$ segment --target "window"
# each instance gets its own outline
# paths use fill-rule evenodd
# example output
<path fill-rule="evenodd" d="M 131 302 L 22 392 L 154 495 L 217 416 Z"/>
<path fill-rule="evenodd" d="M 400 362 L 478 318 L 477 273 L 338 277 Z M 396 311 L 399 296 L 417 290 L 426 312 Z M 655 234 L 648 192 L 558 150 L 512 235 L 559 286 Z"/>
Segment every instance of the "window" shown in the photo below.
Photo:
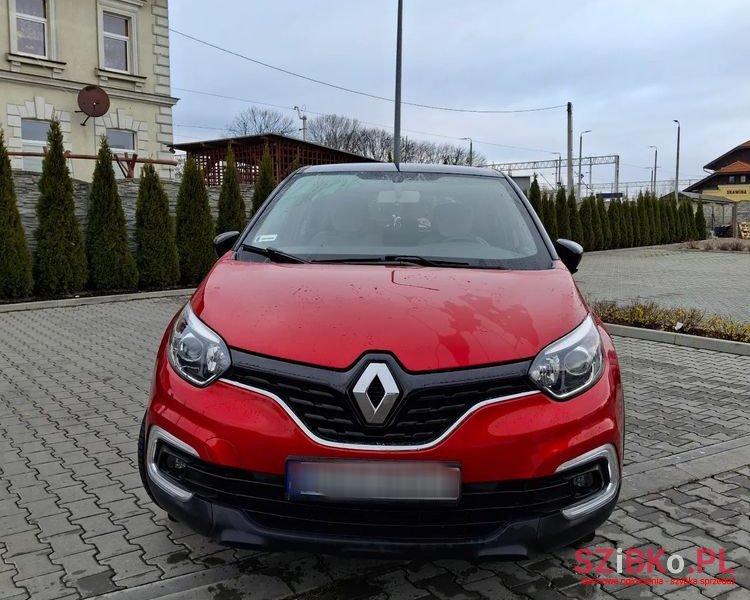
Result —
<path fill-rule="evenodd" d="M 104 64 L 105 68 L 118 71 L 129 72 L 131 60 L 130 52 L 131 36 L 131 21 L 128 17 L 116 14 L 105 12 L 102 16 Z"/>
<path fill-rule="evenodd" d="M 21 123 L 23 150 L 25 152 L 42 152 L 47 143 L 47 138 L 49 130 L 49 122 L 45 121 L 28 119 L 22 119 Z M 23 157 L 23 169 L 28 171 L 41 172 L 42 169 L 43 157 Z"/>
<path fill-rule="evenodd" d="M 130 156 L 135 152 L 135 134 L 133 131 L 111 128 L 107 130 L 107 141 L 113 154 L 122 155 L 126 153 Z M 115 161 L 113 161 L 113 168 L 117 179 L 125 178 L 122 171 Z"/>
<path fill-rule="evenodd" d="M 48 8 L 46 0 L 16 0 L 16 52 L 46 58 L 48 54 Z"/>
<path fill-rule="evenodd" d="M 730 175 L 728 178 L 728 183 L 733 184 L 735 183 L 736 179 L 737 178 L 733 175 Z"/>
<path fill-rule="evenodd" d="M 746 183 L 747 181 L 747 176 L 745 175 L 741 175 L 740 178 L 740 183 Z"/>

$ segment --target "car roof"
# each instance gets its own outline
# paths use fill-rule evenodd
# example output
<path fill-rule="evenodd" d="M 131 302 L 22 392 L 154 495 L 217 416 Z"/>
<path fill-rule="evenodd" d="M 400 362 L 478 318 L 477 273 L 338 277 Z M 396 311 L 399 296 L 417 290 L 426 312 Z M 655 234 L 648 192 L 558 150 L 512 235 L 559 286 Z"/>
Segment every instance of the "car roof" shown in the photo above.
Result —
<path fill-rule="evenodd" d="M 393 163 L 344 163 L 307 166 L 302 168 L 297 172 L 312 173 L 357 172 L 395 172 L 418 173 L 437 173 L 471 175 L 477 175 L 495 177 L 505 177 L 505 175 L 493 169 L 488 168 L 437 164 L 409 163 L 401 163 L 397 166 Z"/>

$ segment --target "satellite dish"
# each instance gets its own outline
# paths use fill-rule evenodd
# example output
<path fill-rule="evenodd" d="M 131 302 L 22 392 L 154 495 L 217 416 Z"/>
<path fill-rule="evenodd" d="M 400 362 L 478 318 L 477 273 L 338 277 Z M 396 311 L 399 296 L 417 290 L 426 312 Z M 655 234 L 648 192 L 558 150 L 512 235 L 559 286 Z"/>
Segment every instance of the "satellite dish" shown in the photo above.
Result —
<path fill-rule="evenodd" d="M 90 117 L 100 117 L 104 115 L 108 112 L 110 105 L 110 100 L 108 94 L 101 87 L 94 85 L 88 85 L 79 91 L 77 101 L 81 112 L 88 115 L 82 124 L 84 126 Z"/>

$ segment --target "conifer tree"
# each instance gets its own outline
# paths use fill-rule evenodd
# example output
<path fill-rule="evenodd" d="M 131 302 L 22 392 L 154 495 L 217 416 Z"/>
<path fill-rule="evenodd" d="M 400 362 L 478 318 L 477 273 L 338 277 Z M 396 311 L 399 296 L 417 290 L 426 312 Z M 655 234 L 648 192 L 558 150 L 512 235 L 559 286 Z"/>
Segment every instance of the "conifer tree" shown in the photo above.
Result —
<path fill-rule="evenodd" d="M 601 228 L 600 249 L 605 250 L 612 248 L 612 237 L 609 217 L 607 207 L 602 197 L 597 199 L 597 207 L 601 224 Z"/>
<path fill-rule="evenodd" d="M 241 231 L 244 227 L 246 221 L 245 206 L 241 191 L 239 179 L 236 168 L 234 152 L 230 143 L 227 152 L 227 161 L 218 202 L 218 215 L 216 227 L 216 234 L 228 231 Z"/>
<path fill-rule="evenodd" d="M 533 180 L 530 187 L 529 192 L 528 198 L 531 205 L 535 212 L 538 214 L 541 212 L 541 193 L 536 174 L 534 174 Z"/>
<path fill-rule="evenodd" d="M 88 269 L 88 284 L 90 288 L 97 291 L 134 289 L 138 282 L 138 274 L 135 261 L 128 247 L 125 218 L 114 174 L 111 151 L 106 139 L 102 137 L 93 177 L 89 199 L 85 240 L 86 254 Z"/>
<path fill-rule="evenodd" d="M 671 242 L 671 228 L 670 215 L 667 201 L 662 199 L 657 202 L 658 207 L 658 211 L 660 215 L 661 231 L 660 243 L 667 244 Z"/>
<path fill-rule="evenodd" d="M 36 248 L 33 255 L 33 276 L 36 293 L 41 296 L 55 296 L 69 294 L 82 290 L 86 280 L 86 259 L 83 238 L 75 212 L 74 188 L 64 156 L 63 139 L 59 121 L 53 119 L 50 123 L 47 144 L 47 152 L 43 160 L 42 173 L 39 183 L 40 196 L 36 206 L 37 228 L 35 232 Z"/>
<path fill-rule="evenodd" d="M 706 231 L 707 227 L 702 201 L 699 201 L 695 213 L 695 230 L 697 240 L 702 240 L 706 239 Z"/>
<path fill-rule="evenodd" d="M 564 188 L 559 188 L 555 200 L 555 209 L 557 229 L 557 238 L 570 239 L 571 233 L 568 208 L 568 204 L 565 193 Z"/>
<path fill-rule="evenodd" d="M 602 214 L 598 204 L 598 200 L 594 197 L 591 197 L 589 203 L 592 216 L 592 250 L 599 250 L 604 249 L 603 233 L 602 226 Z"/>
<path fill-rule="evenodd" d="M 260 165 L 258 176 L 255 182 L 254 190 L 252 198 L 252 212 L 254 215 L 276 186 L 274 177 L 273 166 L 268 145 L 265 144 Z"/>
<path fill-rule="evenodd" d="M 176 240 L 180 264 L 181 281 L 187 285 L 197 284 L 206 274 L 214 263 L 215 255 L 212 241 L 214 236 L 214 227 L 208 201 L 208 195 L 202 173 L 192 156 L 186 159 L 183 175 L 178 194 L 176 210 Z"/>
<path fill-rule="evenodd" d="M 139 273 L 139 285 L 141 289 L 161 288 L 176 285 L 179 280 L 179 263 L 173 222 L 169 210 L 168 199 L 153 164 L 146 164 L 141 171 L 136 208 L 136 226 L 135 230 L 136 246 L 136 260 Z"/>
<path fill-rule="evenodd" d="M 571 239 L 580 243 L 584 236 L 581 220 L 575 195 L 572 190 L 567 199 L 568 205 L 568 210 L 569 222 L 571 233 Z"/>
<path fill-rule="evenodd" d="M 623 247 L 632 247 L 633 243 L 633 225 L 630 207 L 633 203 L 627 198 L 621 205 L 622 208 L 621 215 L 623 230 Z"/>
<path fill-rule="evenodd" d="M 610 248 L 615 249 L 622 247 L 621 245 L 622 241 L 622 229 L 620 211 L 620 201 L 615 198 L 609 204 L 608 214 L 611 238 Z"/>
<path fill-rule="evenodd" d="M 652 222 L 652 233 L 651 244 L 661 244 L 661 239 L 662 228 L 661 225 L 661 215 L 658 209 L 657 199 L 653 196 L 649 195 L 650 200 L 648 205 L 649 211 L 649 217 Z"/>
<path fill-rule="evenodd" d="M 630 205 L 630 213 L 632 228 L 632 246 L 636 247 L 647 244 L 644 241 L 644 235 L 646 232 L 641 221 L 641 213 L 637 201 Z"/>
<path fill-rule="evenodd" d="M 671 227 L 670 236 L 670 241 L 673 243 L 681 241 L 681 229 L 678 210 L 677 203 L 673 196 L 669 198 L 668 202 L 669 215 Z"/>
<path fill-rule="evenodd" d="M 553 242 L 558 238 L 555 207 L 553 198 L 545 193 L 542 199 L 542 203 L 543 223 L 550 238 Z"/>
<path fill-rule="evenodd" d="M 580 223 L 582 232 L 580 242 L 586 251 L 592 251 L 595 249 L 594 244 L 593 217 L 592 204 L 593 204 L 591 197 L 583 199 L 578 212 L 578 219 Z"/>
<path fill-rule="evenodd" d="M 4 140 L 4 133 L 0 129 L 0 299 L 16 299 L 30 296 L 33 288 L 31 256 L 27 244 L 18 208 L 9 155 Z"/>

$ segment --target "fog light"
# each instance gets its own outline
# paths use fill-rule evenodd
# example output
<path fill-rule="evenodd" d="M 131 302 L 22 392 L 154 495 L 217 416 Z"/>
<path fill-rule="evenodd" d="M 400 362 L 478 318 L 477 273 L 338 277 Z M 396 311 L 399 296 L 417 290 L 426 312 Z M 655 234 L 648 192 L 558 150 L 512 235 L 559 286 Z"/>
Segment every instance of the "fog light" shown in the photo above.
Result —
<path fill-rule="evenodd" d="M 579 498 L 601 490 L 603 486 L 603 482 L 600 470 L 597 468 L 580 473 L 574 476 L 569 480 L 572 487 L 573 497 Z"/>
<path fill-rule="evenodd" d="M 592 472 L 588 472 L 577 475 L 573 478 L 572 483 L 574 487 L 581 490 L 585 490 L 589 489 L 593 486 L 594 482 L 594 475 Z"/>
<path fill-rule="evenodd" d="M 164 473 L 177 480 L 181 480 L 184 478 L 188 464 L 184 459 L 176 455 L 165 449 L 162 449 L 159 462 L 159 467 Z"/>

